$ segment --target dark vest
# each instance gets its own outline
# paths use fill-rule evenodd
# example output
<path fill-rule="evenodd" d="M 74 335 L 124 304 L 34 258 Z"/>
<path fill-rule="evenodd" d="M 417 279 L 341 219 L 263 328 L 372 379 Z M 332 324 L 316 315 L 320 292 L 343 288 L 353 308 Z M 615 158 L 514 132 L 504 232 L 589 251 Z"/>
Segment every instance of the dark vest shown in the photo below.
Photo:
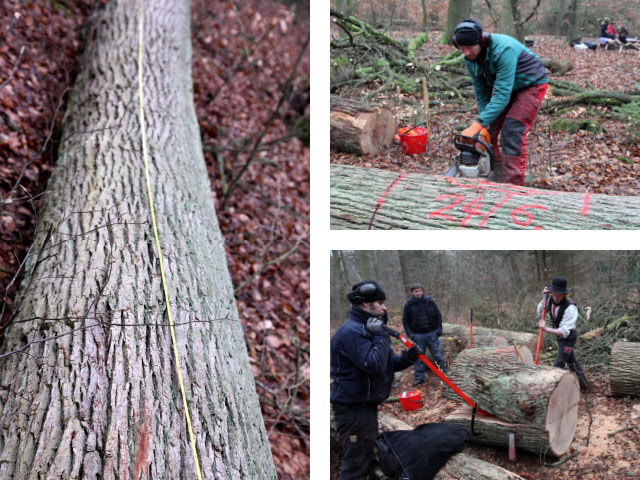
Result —
<path fill-rule="evenodd" d="M 547 303 L 546 309 L 550 317 L 554 329 L 558 329 L 562 320 L 565 310 L 571 305 L 575 305 L 575 302 L 570 301 L 566 296 L 560 304 L 561 305 L 556 306 L 556 312 L 555 319 L 552 312 L 553 300 L 550 296 Z"/>

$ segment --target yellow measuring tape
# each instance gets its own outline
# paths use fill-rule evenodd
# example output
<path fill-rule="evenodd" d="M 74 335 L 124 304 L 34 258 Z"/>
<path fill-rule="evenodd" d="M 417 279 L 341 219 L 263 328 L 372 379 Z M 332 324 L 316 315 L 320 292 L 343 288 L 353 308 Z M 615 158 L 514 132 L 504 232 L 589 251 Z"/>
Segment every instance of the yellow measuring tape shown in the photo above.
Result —
<path fill-rule="evenodd" d="M 162 281 L 170 328 L 171 335 L 177 370 L 186 418 L 198 480 L 202 479 L 190 417 L 181 371 L 179 357 L 174 329 L 174 325 L 171 312 L 166 280 L 163 265 L 163 259 L 159 239 L 149 175 L 147 145 L 146 140 L 144 106 L 143 97 L 143 82 L 142 67 L 143 45 L 144 1 L 141 1 L 139 26 L 138 31 L 138 73 L 139 95 L 139 108 L 144 162 L 148 196 L 156 245 L 158 252 Z"/>

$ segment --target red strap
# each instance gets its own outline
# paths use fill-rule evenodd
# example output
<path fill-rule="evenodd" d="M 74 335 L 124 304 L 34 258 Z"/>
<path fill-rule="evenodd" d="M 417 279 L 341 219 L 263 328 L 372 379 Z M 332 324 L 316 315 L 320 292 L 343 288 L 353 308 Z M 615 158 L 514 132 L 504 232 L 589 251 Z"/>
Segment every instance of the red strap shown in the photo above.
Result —
<path fill-rule="evenodd" d="M 441 371 L 426 358 L 424 354 L 420 354 L 419 357 L 427 366 L 431 370 L 447 384 L 451 388 L 468 404 L 472 407 L 477 407 L 477 405 L 469 399 L 469 397 L 465 394 L 454 384 Z M 400 334 L 399 339 L 409 348 L 414 347 L 413 343 L 404 336 L 405 335 Z M 488 413 L 478 408 L 476 412 L 480 415 L 488 415 Z"/>

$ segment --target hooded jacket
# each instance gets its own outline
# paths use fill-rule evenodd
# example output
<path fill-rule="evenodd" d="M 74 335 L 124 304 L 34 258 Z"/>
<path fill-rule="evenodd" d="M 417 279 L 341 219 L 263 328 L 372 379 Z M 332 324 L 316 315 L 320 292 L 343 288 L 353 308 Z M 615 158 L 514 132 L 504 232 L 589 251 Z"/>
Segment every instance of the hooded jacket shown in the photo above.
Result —
<path fill-rule="evenodd" d="M 464 60 L 471 77 L 477 102 L 479 114 L 477 118 L 478 122 L 487 127 L 496 119 L 509 103 L 512 93 L 526 87 L 543 84 L 548 82 L 547 72 L 538 56 L 531 52 L 528 48 L 508 35 L 492 34 L 491 39 L 474 60 Z"/>
<path fill-rule="evenodd" d="M 439 337 L 442 333 L 442 325 L 441 314 L 434 300 L 427 296 L 423 295 L 418 299 L 412 296 L 404 305 L 402 321 L 405 331 L 410 337 L 417 333 L 429 333 L 435 331 Z"/>
<path fill-rule="evenodd" d="M 340 403 L 348 405 L 358 405 L 363 404 L 378 405 L 388 398 L 391 390 L 395 372 L 409 367 L 412 363 L 407 356 L 408 349 L 401 355 L 394 354 L 390 346 L 390 339 L 388 335 L 373 335 L 366 328 L 366 321 L 372 316 L 355 305 L 351 309 L 348 319 L 338 330 L 331 339 L 331 376 L 332 382 L 330 399 L 331 403 Z"/>

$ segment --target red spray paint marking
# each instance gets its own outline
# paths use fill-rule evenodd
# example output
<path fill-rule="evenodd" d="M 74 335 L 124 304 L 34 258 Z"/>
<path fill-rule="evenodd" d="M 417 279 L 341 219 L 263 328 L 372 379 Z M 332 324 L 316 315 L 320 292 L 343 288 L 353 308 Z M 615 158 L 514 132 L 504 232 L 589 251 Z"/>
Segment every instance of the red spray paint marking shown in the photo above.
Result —
<path fill-rule="evenodd" d="M 584 197 L 581 212 L 580 211 L 581 216 L 586 216 L 588 212 L 589 208 L 589 199 L 591 195 L 591 193 L 587 193 Z"/>
<path fill-rule="evenodd" d="M 395 187 L 400 180 L 405 177 L 405 174 L 402 174 L 394 180 L 390 186 L 385 190 L 378 200 L 377 205 L 374 211 L 370 221 L 369 228 L 367 229 L 371 230 L 374 219 L 377 212 L 380 209 L 384 202 L 385 197 L 389 193 L 391 189 Z"/>

